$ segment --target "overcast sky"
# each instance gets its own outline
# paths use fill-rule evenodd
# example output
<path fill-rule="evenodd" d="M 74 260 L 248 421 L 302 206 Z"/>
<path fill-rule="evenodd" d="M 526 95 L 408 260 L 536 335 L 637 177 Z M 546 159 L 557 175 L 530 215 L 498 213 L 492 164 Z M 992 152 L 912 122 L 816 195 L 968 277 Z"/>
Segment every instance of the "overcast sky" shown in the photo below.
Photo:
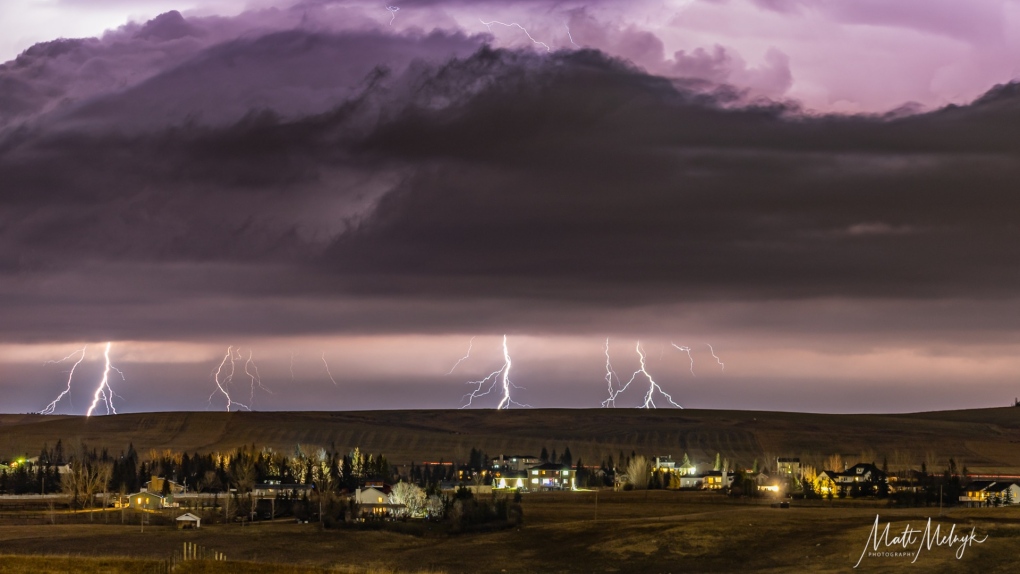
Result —
<path fill-rule="evenodd" d="M 616 407 L 672 406 L 642 372 L 620 393 L 641 365 L 675 404 L 694 408 L 882 412 L 1000 406 L 1019 396 L 1020 228 L 1016 223 L 1020 146 L 1019 2 L 704 0 L 680 2 L 411 2 L 393 5 L 346 2 L 51 0 L 0 4 L 0 159 L 0 411 L 48 411 L 71 414 L 228 408 L 296 409 L 455 408 L 466 404 L 471 382 L 499 370 L 510 355 L 513 402 L 538 407 L 598 407 L 616 391 Z M 497 386 L 470 406 L 495 409 L 504 390 Z M 109 341 L 113 395 L 99 393 Z"/>

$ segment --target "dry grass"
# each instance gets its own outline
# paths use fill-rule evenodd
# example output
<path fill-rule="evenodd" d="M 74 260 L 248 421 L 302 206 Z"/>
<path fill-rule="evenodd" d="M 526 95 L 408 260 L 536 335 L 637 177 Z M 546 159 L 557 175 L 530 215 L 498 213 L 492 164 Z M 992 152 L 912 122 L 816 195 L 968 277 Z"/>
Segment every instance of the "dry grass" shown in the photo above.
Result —
<path fill-rule="evenodd" d="M 95 571 L 128 572 L 147 561 L 166 557 L 186 540 L 226 554 L 231 563 L 192 563 L 183 572 L 345 573 L 422 572 L 662 572 L 678 571 L 729 572 L 751 569 L 764 572 L 848 572 L 861 553 L 877 514 L 896 531 L 908 524 L 922 528 L 929 517 L 968 532 L 972 526 L 989 540 L 968 550 L 959 562 L 948 549 L 933 549 L 911 566 L 908 559 L 866 558 L 859 572 L 892 572 L 915 566 L 920 571 L 1015 572 L 1015 551 L 1020 545 L 1020 509 L 950 509 L 940 519 L 937 509 L 890 509 L 838 504 L 784 509 L 735 502 L 713 493 L 643 492 L 600 492 L 596 521 L 594 493 L 566 493 L 524 497 L 525 525 L 520 529 L 433 539 L 424 539 L 378 531 L 321 531 L 317 526 L 278 522 L 255 527 L 221 526 L 186 532 L 152 527 L 141 533 L 137 527 L 92 525 L 0 527 L 0 547 L 19 553 L 20 564 L 33 565 L 31 570 L 5 569 L 0 572 L 35 571 L 34 565 L 66 564 L 68 552 L 76 560 L 108 565 Z"/>

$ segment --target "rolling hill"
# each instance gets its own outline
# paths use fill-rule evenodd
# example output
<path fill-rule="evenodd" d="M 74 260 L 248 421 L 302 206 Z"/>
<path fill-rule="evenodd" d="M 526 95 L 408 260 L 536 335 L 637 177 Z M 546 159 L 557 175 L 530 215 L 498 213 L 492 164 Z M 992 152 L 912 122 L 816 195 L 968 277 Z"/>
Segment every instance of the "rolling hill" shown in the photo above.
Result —
<path fill-rule="evenodd" d="M 888 462 L 890 467 L 919 466 L 923 460 L 942 469 L 950 456 L 974 473 L 1020 473 L 1020 408 L 999 408 L 903 414 L 867 414 L 845 415 L 756 411 L 611 409 L 435 410 L 328 412 L 165 412 L 124 414 L 87 418 L 78 416 L 0 415 L 0 457 L 37 454 L 46 443 L 83 441 L 88 445 L 120 452 L 132 444 L 145 458 L 150 449 L 196 452 L 225 451 L 252 444 L 289 452 L 298 444 L 349 449 L 357 446 L 363 451 L 383 454 L 393 463 L 451 460 L 466 461 L 471 447 L 490 454 L 536 454 L 544 447 L 562 453 L 566 446 L 587 464 L 597 464 L 605 457 L 634 452 L 648 456 L 669 455 L 679 459 L 685 452 L 695 461 L 712 461 L 717 453 L 741 466 L 778 456 L 794 456 L 821 467 L 828 456 L 838 453 L 852 463 L 862 458 Z"/>

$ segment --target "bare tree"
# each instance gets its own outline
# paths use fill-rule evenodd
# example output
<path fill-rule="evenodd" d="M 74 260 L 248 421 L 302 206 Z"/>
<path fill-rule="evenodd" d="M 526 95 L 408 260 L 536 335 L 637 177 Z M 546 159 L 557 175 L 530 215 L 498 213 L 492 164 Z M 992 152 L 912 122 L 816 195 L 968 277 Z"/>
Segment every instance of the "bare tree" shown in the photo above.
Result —
<path fill-rule="evenodd" d="M 644 456 L 638 455 L 630 459 L 627 468 L 628 483 L 635 489 L 643 489 L 647 488 L 650 478 L 651 466 Z"/>
<path fill-rule="evenodd" d="M 108 521 L 108 516 L 106 512 L 106 508 L 108 500 L 108 495 L 109 485 L 112 478 L 113 470 L 113 464 L 110 462 L 102 462 L 96 463 L 97 467 L 97 475 L 103 495 L 102 502 L 104 521 Z"/>
<path fill-rule="evenodd" d="M 832 470 L 836 472 L 842 472 L 844 469 L 844 462 L 842 457 L 840 453 L 836 453 L 829 456 L 826 460 L 826 465 L 825 470 Z"/>

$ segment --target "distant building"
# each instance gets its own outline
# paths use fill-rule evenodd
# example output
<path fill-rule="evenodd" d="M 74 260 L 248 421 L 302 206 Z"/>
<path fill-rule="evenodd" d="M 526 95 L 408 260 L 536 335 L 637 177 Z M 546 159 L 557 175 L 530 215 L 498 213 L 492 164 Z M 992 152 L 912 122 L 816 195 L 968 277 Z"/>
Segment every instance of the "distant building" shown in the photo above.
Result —
<path fill-rule="evenodd" d="M 672 459 L 670 454 L 665 456 L 657 456 L 654 458 L 653 471 L 666 471 L 671 472 L 676 470 L 676 463 Z"/>
<path fill-rule="evenodd" d="M 824 470 L 818 473 L 815 479 L 814 489 L 822 495 L 826 495 L 855 486 L 876 486 L 882 483 L 888 483 L 888 476 L 873 464 L 867 463 L 859 463 L 841 472 L 832 470 Z"/>
<path fill-rule="evenodd" d="M 499 457 L 493 458 L 491 467 L 493 472 L 526 471 L 531 467 L 540 464 L 542 461 L 538 458 L 531 455 L 500 455 Z"/>
<path fill-rule="evenodd" d="M 182 494 L 186 492 L 186 486 L 175 482 L 171 480 L 158 477 L 159 476 L 151 476 L 151 480 L 145 483 L 145 490 L 148 492 L 158 494 L 163 494 L 164 484 L 167 484 L 167 492 L 171 494 Z"/>
<path fill-rule="evenodd" d="M 361 516 L 371 515 L 378 516 L 384 516 L 396 513 L 396 512 L 406 507 L 402 504 L 394 504 L 390 503 L 388 493 L 379 488 L 371 487 L 367 487 L 356 491 L 353 498 L 358 505 Z"/>
<path fill-rule="evenodd" d="M 574 471 L 570 466 L 563 464 L 548 462 L 528 469 L 528 485 L 530 489 L 537 490 L 541 489 L 554 490 L 572 490 L 574 487 Z"/>
<path fill-rule="evenodd" d="M 514 490 L 521 489 L 523 490 L 528 488 L 528 472 L 526 471 L 512 471 L 494 475 L 493 482 L 493 488 L 500 489 L 509 489 Z"/>
<path fill-rule="evenodd" d="M 150 492 L 144 491 L 131 495 L 129 504 L 131 508 L 147 510 L 157 510 L 169 506 L 169 502 L 161 495 Z"/>
<path fill-rule="evenodd" d="M 186 513 L 176 518 L 177 529 L 196 529 L 200 528 L 201 518 L 191 513 Z"/>
<path fill-rule="evenodd" d="M 731 472 L 715 471 L 709 471 L 702 474 L 701 476 L 703 480 L 703 488 L 713 490 L 727 488 L 731 487 L 735 477 L 735 474 Z"/>
<path fill-rule="evenodd" d="M 965 488 L 965 493 L 959 497 L 960 502 L 970 506 L 993 506 L 1016 505 L 1020 504 L 1020 484 L 1014 482 L 992 481 L 974 481 Z"/>
<path fill-rule="evenodd" d="M 267 482 L 253 485 L 252 493 L 254 497 L 269 497 L 282 496 L 299 497 L 305 493 L 310 493 L 314 492 L 314 486 L 303 484 L 284 484 L 277 482 Z"/>
<path fill-rule="evenodd" d="M 801 476 L 801 463 L 799 458 L 778 457 L 776 461 L 776 472 L 779 477 L 784 478 L 796 478 Z"/>

